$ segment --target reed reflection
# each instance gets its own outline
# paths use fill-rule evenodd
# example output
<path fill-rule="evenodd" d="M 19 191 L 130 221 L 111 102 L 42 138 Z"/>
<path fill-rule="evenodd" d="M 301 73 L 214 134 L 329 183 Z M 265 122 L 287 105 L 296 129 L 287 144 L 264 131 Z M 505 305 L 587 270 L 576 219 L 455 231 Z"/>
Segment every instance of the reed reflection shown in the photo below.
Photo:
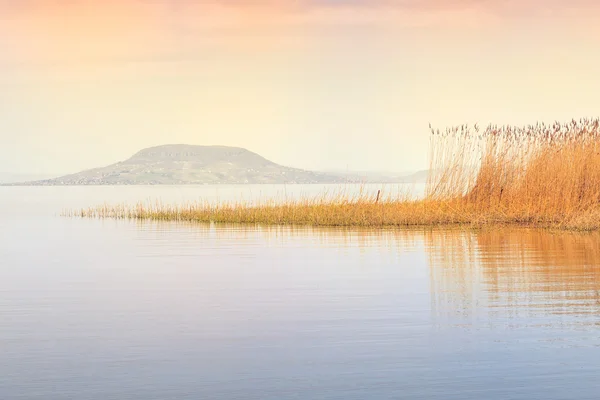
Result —
<path fill-rule="evenodd" d="M 498 229 L 475 232 L 448 231 L 425 233 L 425 241 L 430 263 L 433 306 L 440 316 L 445 312 L 458 312 L 474 317 L 486 314 L 500 314 L 508 318 L 543 314 L 600 315 L 600 234 L 557 233 L 537 230 Z"/>
<path fill-rule="evenodd" d="M 172 236 L 174 232 L 186 231 L 201 243 L 203 238 L 214 238 L 217 242 L 226 241 L 240 247 L 258 248 L 262 246 L 305 246 L 348 251 L 348 257 L 376 253 L 382 256 L 381 261 L 403 268 L 400 255 L 408 251 L 425 253 L 429 268 L 431 307 L 434 318 L 465 319 L 496 317 L 513 318 L 548 314 L 583 315 L 600 315 L 600 233 L 553 232 L 529 229 L 457 230 L 406 230 L 338 229 L 330 228 L 218 225 L 183 223 L 138 222 L 138 232 L 144 232 L 144 236 Z"/>

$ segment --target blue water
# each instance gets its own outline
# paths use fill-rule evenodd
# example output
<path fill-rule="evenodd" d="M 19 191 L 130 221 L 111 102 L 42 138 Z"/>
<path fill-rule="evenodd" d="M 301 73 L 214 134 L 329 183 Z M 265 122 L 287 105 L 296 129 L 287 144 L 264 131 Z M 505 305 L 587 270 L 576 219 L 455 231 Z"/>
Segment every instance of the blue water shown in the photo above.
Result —
<path fill-rule="evenodd" d="M 0 188 L 0 399 L 168 400 L 184 399 L 596 399 L 600 390 L 600 294 L 600 240 L 598 235 L 555 234 L 532 231 L 383 231 L 221 226 L 70 219 L 56 215 L 64 208 L 107 201 L 133 201 L 155 197 L 175 201 L 215 196 L 215 187 L 175 188 L 88 188 Z M 249 189 L 235 187 L 227 192 L 229 197 Z"/>

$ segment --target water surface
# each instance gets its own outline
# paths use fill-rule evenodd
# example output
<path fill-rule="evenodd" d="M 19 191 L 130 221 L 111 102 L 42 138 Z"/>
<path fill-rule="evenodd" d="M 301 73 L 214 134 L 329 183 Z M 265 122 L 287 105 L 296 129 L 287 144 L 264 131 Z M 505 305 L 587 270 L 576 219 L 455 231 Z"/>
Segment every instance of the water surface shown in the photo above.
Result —
<path fill-rule="evenodd" d="M 94 205 L 100 202 L 131 202 L 154 198 L 175 202 L 201 198 L 249 196 L 256 188 L 173 187 L 0 188 L 0 399 L 148 399 L 572 399 L 596 399 L 600 389 L 597 377 L 600 373 L 600 235 L 592 234 L 553 233 L 531 230 L 440 231 L 422 230 L 348 230 L 252 227 L 68 219 L 56 215 L 64 208 Z M 269 188 L 271 194 L 320 192 L 323 187 Z"/>

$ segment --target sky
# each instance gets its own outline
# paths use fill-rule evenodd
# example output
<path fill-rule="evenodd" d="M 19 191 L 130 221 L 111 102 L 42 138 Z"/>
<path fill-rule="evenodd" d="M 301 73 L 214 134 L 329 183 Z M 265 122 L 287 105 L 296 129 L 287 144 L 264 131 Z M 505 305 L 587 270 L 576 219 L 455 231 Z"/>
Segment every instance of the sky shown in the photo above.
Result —
<path fill-rule="evenodd" d="M 220 0 L 0 0 L 0 172 L 31 174 L 70 173 L 123 160 L 144 147 L 173 143 L 240 146 L 284 165 L 319 170 L 417 171 L 428 167 L 429 124 L 441 129 L 456 124 L 522 124 L 598 116 L 600 109 L 600 3 L 590 0 Z"/>

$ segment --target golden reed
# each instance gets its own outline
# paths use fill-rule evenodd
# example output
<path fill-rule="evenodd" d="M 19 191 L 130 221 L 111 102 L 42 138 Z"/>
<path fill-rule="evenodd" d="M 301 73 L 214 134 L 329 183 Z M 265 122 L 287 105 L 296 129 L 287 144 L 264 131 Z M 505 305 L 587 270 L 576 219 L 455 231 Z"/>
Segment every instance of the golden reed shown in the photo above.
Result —
<path fill-rule="evenodd" d="M 427 181 L 425 195 L 422 199 L 412 199 L 407 195 L 393 197 L 362 191 L 356 196 L 346 195 L 342 192 L 337 196 L 291 201 L 285 203 L 265 202 L 260 204 L 226 203 L 215 205 L 200 202 L 181 206 L 162 205 L 104 206 L 65 213 L 74 216 L 88 217 L 237 223 L 293 225 L 382 227 L 387 226 L 441 226 L 454 225 L 487 226 L 494 224 L 581 230 L 600 230 L 600 119 L 582 119 L 565 123 L 539 124 L 522 127 L 500 126 L 491 125 L 484 129 L 464 125 L 442 131 L 431 129 L 430 174 Z"/>

